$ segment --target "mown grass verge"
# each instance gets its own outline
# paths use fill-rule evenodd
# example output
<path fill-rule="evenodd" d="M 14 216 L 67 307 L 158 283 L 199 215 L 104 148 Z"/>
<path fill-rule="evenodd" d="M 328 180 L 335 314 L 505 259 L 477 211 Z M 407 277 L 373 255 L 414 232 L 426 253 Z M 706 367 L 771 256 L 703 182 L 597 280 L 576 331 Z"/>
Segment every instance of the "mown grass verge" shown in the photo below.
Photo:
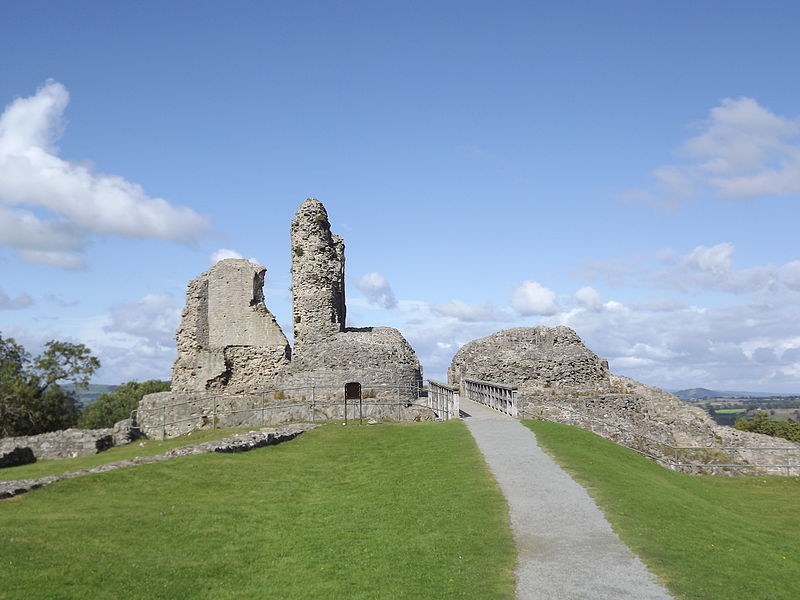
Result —
<path fill-rule="evenodd" d="M 206 454 L 66 480 L 0 504 L 0 598 L 236 598 L 253 597 L 306 598 L 513 598 L 515 550 L 508 523 L 506 504 L 462 422 L 412 425 L 327 426 L 306 433 L 288 443 L 239 454 Z"/>
<path fill-rule="evenodd" d="M 140 440 L 121 446 L 113 447 L 101 453 L 69 459 L 49 460 L 45 459 L 26 465 L 0 469 L 0 481 L 6 481 L 33 478 L 70 472 L 137 457 L 143 457 L 161 454 L 178 447 L 223 438 L 232 434 L 251 430 L 253 428 L 235 429 L 198 430 L 189 435 L 163 440 Z"/>
<path fill-rule="evenodd" d="M 539 444 L 585 487 L 605 513 L 617 533 L 679 599 L 746 598 L 750 600 L 795 600 L 800 589 L 800 477 L 734 477 L 691 476 L 670 471 L 629 450 L 582 429 L 543 421 L 523 421 L 536 434 Z"/>

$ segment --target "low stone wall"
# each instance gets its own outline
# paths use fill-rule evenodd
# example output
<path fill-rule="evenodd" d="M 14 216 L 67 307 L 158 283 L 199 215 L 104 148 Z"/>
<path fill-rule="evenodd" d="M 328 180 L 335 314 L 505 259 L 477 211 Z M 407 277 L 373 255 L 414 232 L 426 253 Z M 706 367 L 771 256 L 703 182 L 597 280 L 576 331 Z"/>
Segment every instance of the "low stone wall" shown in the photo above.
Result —
<path fill-rule="evenodd" d="M 61 480 L 92 473 L 100 473 L 125 467 L 164 461 L 183 456 L 213 452 L 228 453 L 247 451 L 266 446 L 278 444 L 293 439 L 304 432 L 316 428 L 318 425 L 304 423 L 287 425 L 279 429 L 263 429 L 235 435 L 223 439 L 183 446 L 160 455 L 123 460 L 87 469 L 32 479 L 9 481 L 0 481 L 0 499 L 7 499 Z"/>
<path fill-rule="evenodd" d="M 161 392 L 147 395 L 141 400 L 137 413 L 137 420 L 143 434 L 150 438 L 172 438 L 199 429 L 245 427 L 261 427 L 299 421 L 319 421 L 367 418 L 406 422 L 436 420 L 436 414 L 428 407 L 402 399 L 398 402 L 396 389 L 389 387 L 384 389 L 372 388 L 365 384 L 363 391 L 375 391 L 375 397 L 365 398 L 361 402 L 348 400 L 346 412 L 342 390 L 324 387 L 287 389 L 257 394 L 222 395 L 199 392 Z"/>
<path fill-rule="evenodd" d="M 30 448 L 36 459 L 60 459 L 95 454 L 114 446 L 114 429 L 83 430 L 79 429 L 68 429 L 38 435 L 0 438 L 0 456 L 13 451 L 17 448 Z"/>

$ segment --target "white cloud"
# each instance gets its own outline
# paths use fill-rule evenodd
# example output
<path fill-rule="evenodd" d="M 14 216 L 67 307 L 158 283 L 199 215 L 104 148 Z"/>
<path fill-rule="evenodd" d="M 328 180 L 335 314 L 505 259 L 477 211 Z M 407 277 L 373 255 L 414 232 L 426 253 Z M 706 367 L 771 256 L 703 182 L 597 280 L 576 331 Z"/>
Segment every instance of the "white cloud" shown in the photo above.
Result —
<path fill-rule="evenodd" d="M 33 301 L 30 295 L 26 293 L 21 294 L 13 298 L 10 297 L 0 289 L 0 310 L 13 310 L 26 308 L 32 305 Z"/>
<path fill-rule="evenodd" d="M 95 380 L 110 383 L 119 383 L 130 380 L 169 379 L 171 366 L 176 356 L 175 332 L 180 320 L 180 310 L 176 302 L 169 296 L 161 294 L 148 294 L 140 299 L 111 307 L 107 315 L 88 321 L 80 335 L 100 359 L 103 366 Z"/>
<path fill-rule="evenodd" d="M 361 277 L 356 285 L 357 289 L 363 293 L 369 304 L 386 309 L 391 309 L 397 307 L 398 303 L 388 280 L 381 274 L 377 272 L 370 272 Z"/>
<path fill-rule="evenodd" d="M 478 322 L 509 321 L 514 319 L 507 309 L 494 307 L 489 301 L 482 305 L 476 305 L 468 304 L 454 298 L 449 303 L 430 306 L 432 312 L 437 315 L 451 317 L 463 322 Z"/>
<path fill-rule="evenodd" d="M 162 239 L 185 242 L 197 239 L 208 227 L 207 221 L 190 208 L 171 204 L 164 199 L 149 197 L 140 186 L 118 176 L 96 173 L 82 163 L 71 162 L 60 158 L 55 144 L 63 130 L 63 113 L 70 99 L 66 87 L 50 79 L 32 97 L 14 99 L 0 117 L 0 244 L 22 250 L 56 252 L 81 251 L 89 234 L 121 235 L 126 237 Z"/>
<path fill-rule="evenodd" d="M 698 246 L 687 255 L 685 259 L 685 263 L 688 268 L 716 275 L 721 275 L 726 274 L 731 270 L 732 262 L 731 258 L 735 247 L 729 243 L 721 243 L 711 247 Z"/>
<path fill-rule="evenodd" d="M 575 299 L 580 306 L 592 311 L 598 311 L 602 309 L 603 305 L 599 293 L 592 287 L 587 286 L 578 290 L 575 294 Z"/>
<path fill-rule="evenodd" d="M 149 294 L 133 302 L 117 305 L 110 309 L 110 323 L 102 328 L 108 333 L 122 333 L 148 341 L 152 345 L 168 346 L 174 344 L 174 335 L 180 319 L 180 311 L 171 297 L 160 294 Z"/>
<path fill-rule="evenodd" d="M 0 205 L 0 244 L 20 249 L 27 249 L 47 251 L 81 251 L 86 244 L 81 231 L 68 221 L 64 220 L 57 220 L 43 221 L 31 212 L 27 210 L 13 210 Z"/>
<path fill-rule="evenodd" d="M 573 274 L 584 279 L 595 280 L 601 280 L 610 285 L 619 285 L 624 284 L 627 278 L 637 273 L 638 258 L 627 258 L 614 261 L 605 261 L 593 259 L 584 261 L 575 269 Z"/>
<path fill-rule="evenodd" d="M 209 263 L 213 265 L 222 260 L 231 258 L 238 259 L 242 259 L 243 257 L 241 254 L 234 250 L 225 248 L 220 248 L 212 253 L 209 257 Z"/>
<path fill-rule="evenodd" d="M 655 312 L 670 312 L 689 308 L 689 305 L 682 301 L 675 298 L 665 297 L 657 297 L 659 298 L 654 298 L 644 303 L 640 306 L 634 306 L 634 308 L 640 308 L 643 310 Z"/>
<path fill-rule="evenodd" d="M 690 162 L 678 165 L 662 165 L 652 172 L 657 188 L 655 192 L 635 188 L 622 196 L 627 199 L 662 206 L 673 206 L 709 188 L 723 197 L 742 198 L 782 195 L 800 192 L 800 121 L 779 116 L 760 105 L 752 98 L 742 97 L 737 99 L 727 98 L 711 110 L 708 119 L 701 124 L 702 132 L 685 141 L 680 148 L 682 153 Z"/>
<path fill-rule="evenodd" d="M 552 291 L 540 285 L 538 282 L 526 280 L 513 292 L 511 300 L 512 307 L 522 315 L 551 315 L 556 313 L 560 310 L 556 298 L 556 294 Z"/>
<path fill-rule="evenodd" d="M 720 105 L 712 109 L 701 134 L 686 141 L 682 149 L 690 156 L 703 160 L 700 168 L 719 177 L 733 177 L 760 171 L 770 164 L 783 160 L 798 149 L 790 143 L 800 135 L 800 124 L 773 114 L 751 98 L 743 97 L 738 99 L 724 98 Z"/>
<path fill-rule="evenodd" d="M 669 264 L 674 263 L 678 255 L 678 254 L 673 248 L 668 247 L 660 249 L 656 253 L 656 259 L 660 262 L 664 264 Z"/>
<path fill-rule="evenodd" d="M 221 248 L 209 254 L 209 264 L 214 266 L 218 261 L 232 258 L 237 259 L 243 259 L 244 257 L 242 254 L 235 250 L 226 248 Z M 255 264 L 261 264 L 259 260 L 253 257 L 246 259 Z"/>
<path fill-rule="evenodd" d="M 59 251 L 33 250 L 20 250 L 17 254 L 20 260 L 26 263 L 31 263 L 44 264 L 60 268 L 72 270 L 80 270 L 86 267 L 85 261 L 82 256 L 76 253 Z"/>
<path fill-rule="evenodd" d="M 610 361 L 612 371 L 652 384 L 668 387 L 690 387 L 699 386 L 721 389 L 734 389 L 800 392 L 800 381 L 796 375 L 800 362 L 800 308 L 797 303 L 785 300 L 771 304 L 744 303 L 721 307 L 702 308 L 687 306 L 664 312 L 656 312 L 646 306 L 637 307 L 615 302 L 614 310 L 607 309 L 599 312 L 573 311 L 548 317 L 545 322 L 550 325 L 563 324 L 574 328 L 592 350 Z"/>

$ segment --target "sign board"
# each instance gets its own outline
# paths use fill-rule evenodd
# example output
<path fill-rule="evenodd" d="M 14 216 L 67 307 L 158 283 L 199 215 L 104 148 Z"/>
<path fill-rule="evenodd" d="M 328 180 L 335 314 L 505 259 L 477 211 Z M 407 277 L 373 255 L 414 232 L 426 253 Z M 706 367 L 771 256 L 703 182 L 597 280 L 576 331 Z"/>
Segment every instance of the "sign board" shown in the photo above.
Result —
<path fill-rule="evenodd" d="M 361 400 L 361 384 L 358 382 L 350 382 L 345 384 L 345 400 Z"/>

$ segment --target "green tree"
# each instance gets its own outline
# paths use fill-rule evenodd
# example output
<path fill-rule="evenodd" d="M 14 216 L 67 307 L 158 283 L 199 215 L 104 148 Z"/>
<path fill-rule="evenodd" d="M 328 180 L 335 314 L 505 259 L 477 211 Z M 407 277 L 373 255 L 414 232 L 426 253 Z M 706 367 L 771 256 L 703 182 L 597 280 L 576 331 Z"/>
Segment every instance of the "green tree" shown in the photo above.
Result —
<path fill-rule="evenodd" d="M 100 395 L 96 401 L 85 408 L 78 423 L 81 428 L 104 428 L 111 427 L 118 421 L 129 418 L 132 410 L 136 408 L 144 395 L 157 392 L 170 390 L 170 382 L 155 380 L 149 380 L 141 383 L 134 381 L 127 382 L 110 392 Z"/>
<path fill-rule="evenodd" d="M 70 381 L 79 387 L 85 386 L 94 372 L 100 367 L 100 363 L 83 344 L 74 344 L 56 341 L 48 341 L 42 354 L 34 358 L 12 338 L 0 338 L 0 436 L 30 435 L 67 428 L 76 425 L 80 411 L 75 395 L 62 389 L 58 384 L 62 381 Z"/>
<path fill-rule="evenodd" d="M 796 442 L 800 442 L 800 422 L 787 421 L 781 422 L 775 422 L 770 419 L 768 414 L 764 411 L 760 411 L 751 419 L 741 418 L 736 420 L 735 427 L 740 430 L 746 431 L 784 438 Z"/>

